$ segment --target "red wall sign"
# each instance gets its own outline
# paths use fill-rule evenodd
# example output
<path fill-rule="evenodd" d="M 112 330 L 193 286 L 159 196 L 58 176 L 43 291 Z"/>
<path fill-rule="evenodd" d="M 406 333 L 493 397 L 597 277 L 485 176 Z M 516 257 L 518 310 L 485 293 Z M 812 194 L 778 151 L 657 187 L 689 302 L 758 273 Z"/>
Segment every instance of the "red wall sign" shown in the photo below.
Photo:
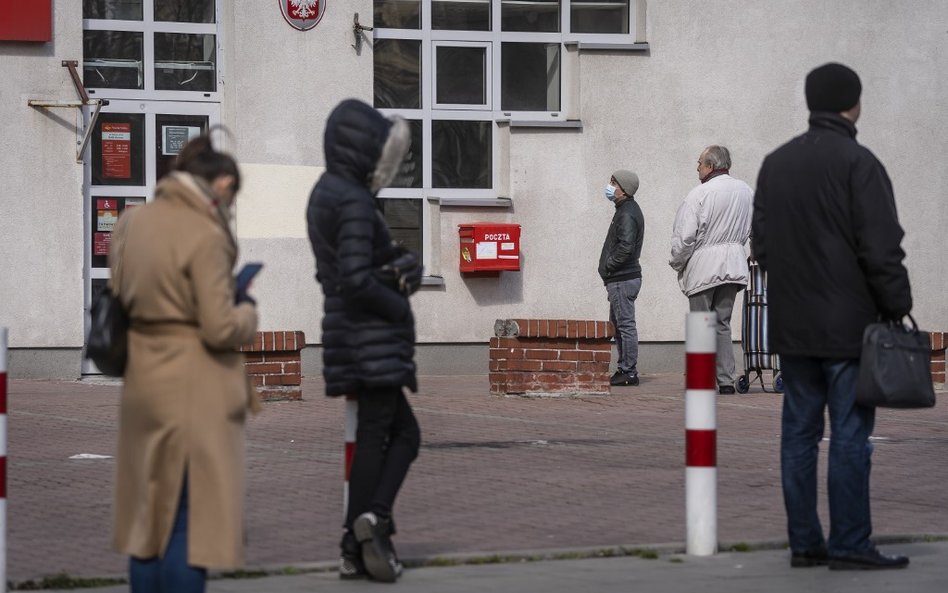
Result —
<path fill-rule="evenodd" d="M 102 177 L 113 179 L 131 179 L 131 123 L 102 123 Z"/>
<path fill-rule="evenodd" d="M 20 41 L 47 42 L 52 40 L 52 17 L 51 6 L 52 0 L 0 0 L 0 41 Z"/>

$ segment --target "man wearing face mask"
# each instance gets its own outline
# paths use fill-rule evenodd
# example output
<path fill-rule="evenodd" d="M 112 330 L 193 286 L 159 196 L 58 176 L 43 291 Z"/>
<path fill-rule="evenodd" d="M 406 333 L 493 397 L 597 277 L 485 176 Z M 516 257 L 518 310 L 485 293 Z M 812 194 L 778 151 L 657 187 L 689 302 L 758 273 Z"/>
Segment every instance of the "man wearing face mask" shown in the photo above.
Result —
<path fill-rule="evenodd" d="M 639 261 L 645 231 L 644 216 L 634 197 L 640 183 L 635 173 L 627 170 L 619 170 L 614 172 L 605 190 L 605 197 L 615 204 L 615 212 L 601 252 L 598 271 L 606 287 L 610 306 L 610 320 L 615 327 L 618 356 L 618 369 L 609 381 L 612 386 L 634 386 L 639 384 L 637 367 L 638 351 L 638 336 L 635 315 L 635 302 L 641 288 L 642 276 Z"/>
<path fill-rule="evenodd" d="M 730 322 L 737 293 L 747 286 L 749 272 L 745 246 L 750 234 L 753 200 L 753 192 L 746 183 L 730 176 L 731 157 L 726 147 L 713 145 L 706 148 L 698 158 L 697 169 L 700 184 L 690 191 L 678 210 L 673 228 L 670 265 L 677 272 L 680 288 L 688 298 L 691 312 L 711 312 L 716 314 L 717 346 L 716 375 L 720 394 L 734 394 L 735 363 Z"/>

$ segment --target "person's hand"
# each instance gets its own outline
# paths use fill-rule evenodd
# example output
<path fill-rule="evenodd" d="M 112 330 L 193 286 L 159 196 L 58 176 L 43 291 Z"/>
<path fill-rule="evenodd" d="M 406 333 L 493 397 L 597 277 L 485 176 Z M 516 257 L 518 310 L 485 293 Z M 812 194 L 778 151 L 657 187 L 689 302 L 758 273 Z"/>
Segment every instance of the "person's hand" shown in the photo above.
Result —
<path fill-rule="evenodd" d="M 238 305 L 242 303 L 249 303 L 254 306 L 256 306 L 256 300 L 249 295 L 246 290 L 238 290 L 235 296 L 235 300 Z"/>

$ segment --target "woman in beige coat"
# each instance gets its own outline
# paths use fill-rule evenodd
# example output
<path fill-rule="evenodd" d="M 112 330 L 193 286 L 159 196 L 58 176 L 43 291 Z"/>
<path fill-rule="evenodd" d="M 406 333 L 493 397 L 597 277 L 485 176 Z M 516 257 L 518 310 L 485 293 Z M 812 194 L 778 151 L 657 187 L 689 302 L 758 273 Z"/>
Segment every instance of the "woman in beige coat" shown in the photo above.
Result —
<path fill-rule="evenodd" d="M 256 394 L 246 375 L 240 345 L 251 342 L 258 322 L 254 303 L 245 293 L 236 295 L 232 272 L 238 248 L 228 226 L 228 211 L 241 182 L 234 158 L 215 151 L 205 135 L 185 146 L 172 173 L 158 183 L 153 202 L 125 212 L 116 225 L 110 255 L 113 289 L 130 315 L 128 358 L 120 408 L 113 542 L 117 550 L 131 556 L 130 577 L 132 591 L 203 591 L 206 568 L 229 568 L 242 564 L 242 510 L 244 459 L 244 422 L 247 409 L 257 407 Z"/>

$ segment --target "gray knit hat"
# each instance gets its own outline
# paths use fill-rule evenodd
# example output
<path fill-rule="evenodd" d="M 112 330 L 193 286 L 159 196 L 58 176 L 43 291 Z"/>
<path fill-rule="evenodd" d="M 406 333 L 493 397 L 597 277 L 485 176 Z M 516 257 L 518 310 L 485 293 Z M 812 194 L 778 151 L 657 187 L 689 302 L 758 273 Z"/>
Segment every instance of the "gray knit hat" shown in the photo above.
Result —
<path fill-rule="evenodd" d="M 639 180 L 636 173 L 627 170 L 617 170 L 612 175 L 623 191 L 632 197 L 636 192 L 639 186 Z"/>

